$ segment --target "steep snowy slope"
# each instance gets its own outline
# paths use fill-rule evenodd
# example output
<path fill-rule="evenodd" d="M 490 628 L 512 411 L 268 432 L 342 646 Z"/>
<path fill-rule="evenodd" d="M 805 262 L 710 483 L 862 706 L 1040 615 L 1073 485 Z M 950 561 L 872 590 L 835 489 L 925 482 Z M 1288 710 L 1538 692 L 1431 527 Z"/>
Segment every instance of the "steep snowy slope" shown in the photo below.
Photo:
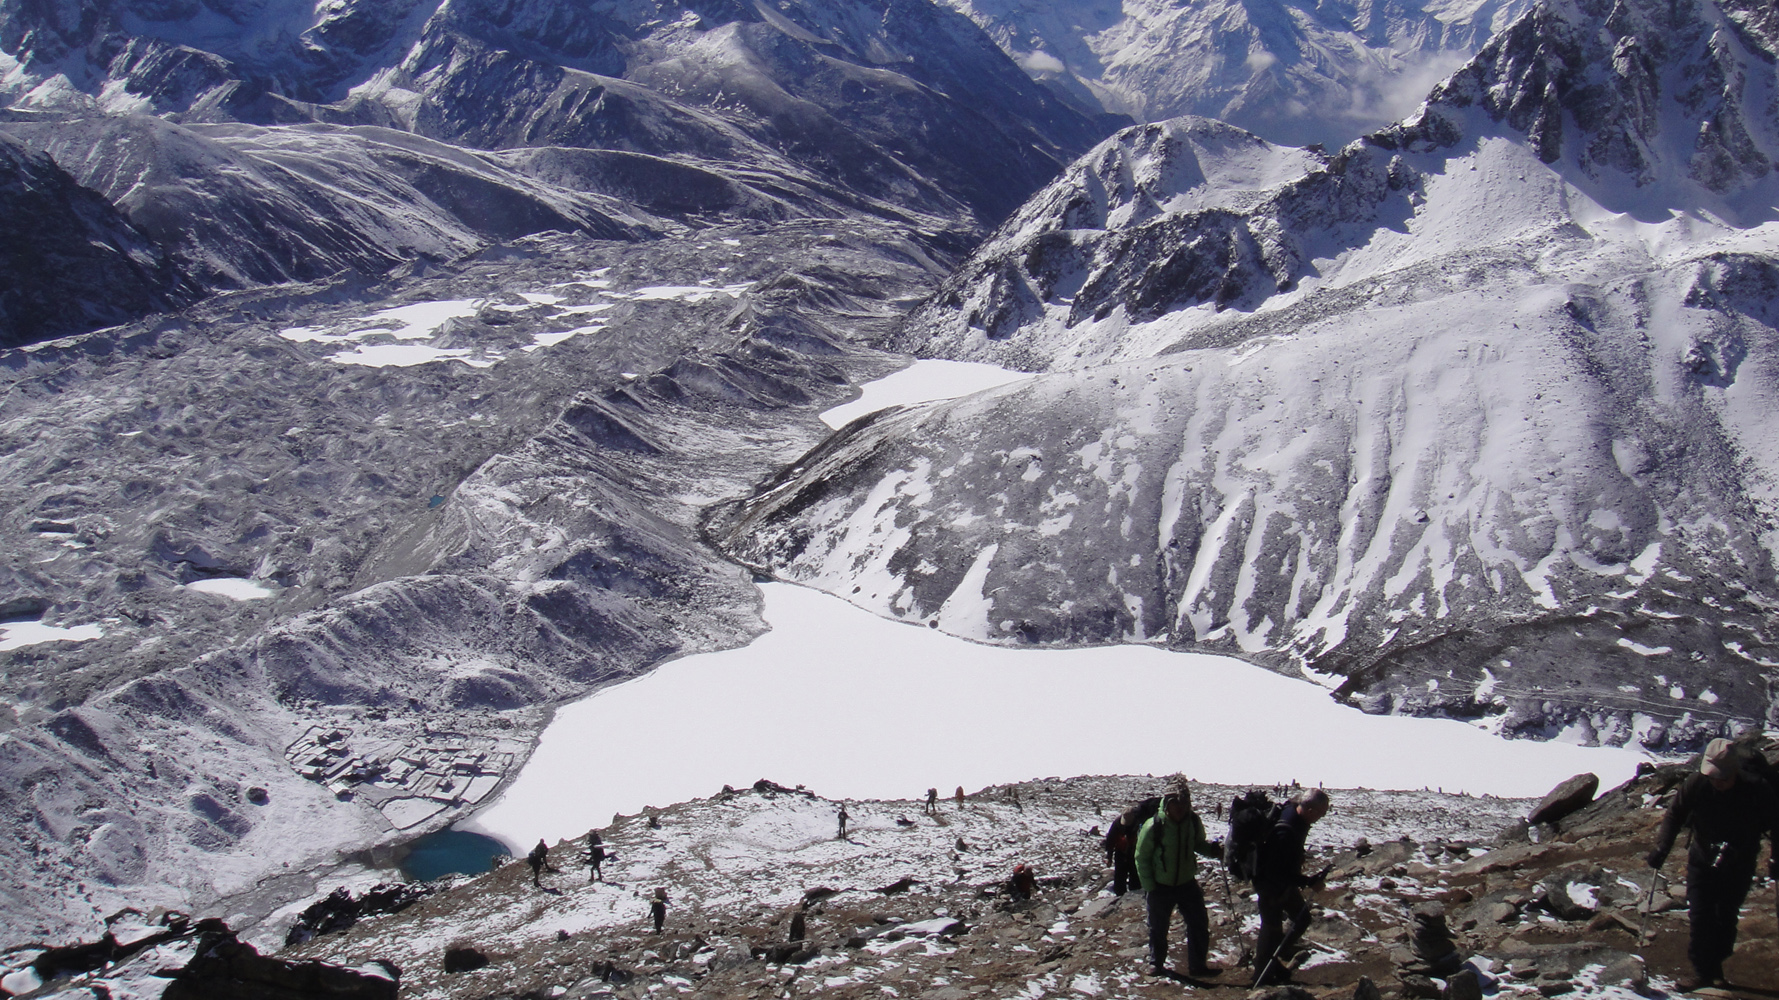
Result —
<path fill-rule="evenodd" d="M 1218 124 L 1188 119 L 1129 130 L 1085 158 L 1007 223 L 907 323 L 898 343 L 928 355 L 997 362 L 1054 374 L 957 401 L 859 421 L 723 522 L 734 553 L 884 612 L 994 642 L 1153 642 L 1219 649 L 1318 674 L 1369 710 L 1456 713 L 1525 733 L 1663 745 L 1779 717 L 1779 652 L 1769 637 L 1779 519 L 1779 453 L 1767 428 L 1779 395 L 1779 228 L 1775 228 L 1774 26 L 1758 7 L 1700 3 L 1543 3 L 1437 90 L 1421 113 L 1329 157 L 1272 146 Z"/>
<path fill-rule="evenodd" d="M 980 24 L 1028 73 L 1083 109 L 1115 111 L 1147 122 L 1191 114 L 1225 120 L 1276 142 L 1337 146 L 1410 113 L 1431 86 L 1470 57 L 1493 34 L 1530 5 L 1524 0 L 1433 0 L 1429 2 L 1290 2 L 1146 0 L 1068 0 L 1043 4 L 1015 0 L 941 0 Z"/>

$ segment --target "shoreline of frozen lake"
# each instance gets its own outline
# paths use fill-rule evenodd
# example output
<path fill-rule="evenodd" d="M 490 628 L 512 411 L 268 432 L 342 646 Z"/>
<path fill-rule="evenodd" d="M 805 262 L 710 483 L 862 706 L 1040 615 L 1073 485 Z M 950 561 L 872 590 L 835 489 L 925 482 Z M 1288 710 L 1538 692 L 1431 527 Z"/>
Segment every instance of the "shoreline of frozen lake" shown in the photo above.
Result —
<path fill-rule="evenodd" d="M 496 801 L 457 826 L 519 845 L 578 836 L 626 814 L 709 795 L 766 778 L 835 799 L 915 799 L 928 787 L 970 789 L 1046 776 L 1184 773 L 1196 780 L 1232 785 L 1298 782 L 1335 788 L 1420 789 L 1534 798 L 1575 773 L 1593 771 L 1607 787 L 1628 779 L 1646 756 L 1633 750 L 1498 738 L 1473 725 L 1452 720 L 1368 715 L 1334 702 L 1322 687 L 1229 657 L 1129 646 L 1059 650 L 992 647 L 876 616 L 831 595 L 789 584 L 762 584 L 769 631 L 747 647 L 683 658 L 559 709 L 527 764 Z"/>

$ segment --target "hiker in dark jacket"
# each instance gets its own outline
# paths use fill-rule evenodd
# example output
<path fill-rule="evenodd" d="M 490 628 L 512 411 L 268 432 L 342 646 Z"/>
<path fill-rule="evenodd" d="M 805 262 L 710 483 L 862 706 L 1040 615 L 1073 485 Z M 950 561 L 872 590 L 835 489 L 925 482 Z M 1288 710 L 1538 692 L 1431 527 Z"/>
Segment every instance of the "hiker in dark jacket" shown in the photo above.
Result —
<path fill-rule="evenodd" d="M 1140 888 L 1135 865 L 1136 838 L 1144 822 L 1159 810 L 1160 797 L 1152 797 L 1130 807 L 1118 815 L 1109 826 L 1102 844 L 1113 870 L 1112 892 L 1116 895 L 1122 895 L 1131 888 Z"/>
<path fill-rule="evenodd" d="M 1651 867 L 1660 870 L 1682 828 L 1691 828 L 1692 836 L 1687 858 L 1686 881 L 1690 928 L 1688 955 L 1695 974 L 1681 977 L 1676 984 L 1685 993 L 1723 981 L 1723 963 L 1735 949 L 1739 913 L 1754 878 L 1761 837 L 1766 835 L 1776 851 L 1768 873 L 1779 879 L 1779 790 L 1747 768 L 1729 739 L 1712 739 L 1702 757 L 1700 773 L 1688 776 L 1679 789 L 1659 830 L 1656 846 L 1646 858 Z"/>
<path fill-rule="evenodd" d="M 541 873 L 547 861 L 548 847 L 542 838 L 527 856 L 527 860 L 533 872 L 534 886 L 541 887 Z"/>
<path fill-rule="evenodd" d="M 594 829 L 588 833 L 587 838 L 588 842 L 586 860 L 590 870 L 590 882 L 603 880 L 601 869 L 602 863 L 610 857 L 603 845 L 602 836 Z"/>
<path fill-rule="evenodd" d="M 1173 912 L 1178 909 L 1186 928 L 1188 977 L 1201 978 L 1219 974 L 1221 970 L 1208 966 L 1209 924 L 1203 892 L 1196 878 L 1198 856 L 1220 857 L 1221 847 L 1208 839 L 1203 823 L 1191 807 L 1189 786 L 1181 780 L 1162 798 L 1159 812 L 1143 824 L 1136 838 L 1135 865 L 1142 886 L 1147 892 L 1150 961 L 1153 974 L 1166 975 L 1167 938 Z"/>
<path fill-rule="evenodd" d="M 650 912 L 653 925 L 653 933 L 661 934 L 664 924 L 668 899 L 665 887 L 656 887 L 650 903 Z"/>
<path fill-rule="evenodd" d="M 1302 890 L 1322 888 L 1322 876 L 1306 876 L 1302 870 L 1306 855 L 1307 835 L 1311 826 L 1328 813 L 1330 799 L 1322 789 L 1311 789 L 1286 805 L 1261 851 L 1254 880 L 1260 924 L 1256 950 L 1256 986 L 1286 982 L 1290 977 L 1286 962 L 1292 948 L 1307 928 L 1309 912 Z"/>

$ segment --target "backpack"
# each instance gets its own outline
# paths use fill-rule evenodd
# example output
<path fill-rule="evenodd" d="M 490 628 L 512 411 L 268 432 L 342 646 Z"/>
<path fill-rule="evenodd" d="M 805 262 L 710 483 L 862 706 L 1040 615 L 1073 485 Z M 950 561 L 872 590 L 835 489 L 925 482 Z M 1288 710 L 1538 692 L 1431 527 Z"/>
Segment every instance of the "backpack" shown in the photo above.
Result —
<path fill-rule="evenodd" d="M 1272 802 L 1264 790 L 1252 790 L 1233 799 L 1229 810 L 1229 831 L 1225 844 L 1225 867 L 1237 879 L 1253 882 L 1258 872 L 1262 853 L 1283 813 L 1283 804 Z"/>

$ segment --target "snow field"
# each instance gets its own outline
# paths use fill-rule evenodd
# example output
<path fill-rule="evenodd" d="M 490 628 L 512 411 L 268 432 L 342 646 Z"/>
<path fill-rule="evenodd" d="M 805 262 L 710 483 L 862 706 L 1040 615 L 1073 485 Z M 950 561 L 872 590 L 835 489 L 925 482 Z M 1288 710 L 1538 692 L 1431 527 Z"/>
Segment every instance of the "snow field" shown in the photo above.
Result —
<path fill-rule="evenodd" d="M 383 310 L 355 319 L 325 327 L 295 327 L 282 330 L 278 336 L 296 342 L 352 347 L 329 356 L 336 363 L 380 367 L 407 367 L 439 361 L 456 361 L 482 369 L 506 358 L 506 354 L 480 348 L 435 346 L 432 342 L 450 320 L 474 317 L 485 308 L 512 313 L 542 306 L 563 317 L 583 317 L 601 313 L 621 301 L 653 301 L 680 300 L 696 303 L 721 295 L 736 298 L 753 286 L 749 283 L 717 285 L 712 281 L 687 286 L 648 286 L 625 291 L 611 289 L 603 269 L 586 280 L 553 286 L 553 290 L 513 292 L 522 304 L 494 303 L 487 299 L 461 299 L 426 301 Z M 517 348 L 524 354 L 555 345 L 575 336 L 594 334 L 606 329 L 606 322 L 594 322 L 571 329 L 533 334 L 532 343 Z M 592 295 L 595 301 L 564 304 L 570 289 L 582 298 Z"/>
<path fill-rule="evenodd" d="M 745 648 L 689 657 L 560 709 L 529 762 L 498 800 L 463 824 L 514 845 L 579 836 L 623 813 L 709 795 L 725 784 L 743 787 L 760 778 L 807 786 L 830 798 L 899 798 L 934 787 L 971 789 L 1048 774 L 1184 773 L 1196 780 L 1232 785 L 1290 783 L 1346 788 L 1441 789 L 1513 797 L 1536 797 L 1573 774 L 1592 770 L 1607 787 L 1628 779 L 1644 756 L 1631 750 L 1505 740 L 1458 721 L 1361 714 L 1331 701 L 1322 689 L 1232 658 L 1131 646 L 1064 651 L 996 648 L 876 617 L 834 597 L 788 584 L 762 585 L 770 632 Z"/>
<path fill-rule="evenodd" d="M 907 368 L 864 385 L 859 398 L 823 412 L 820 417 L 830 427 L 838 429 L 860 417 L 895 405 L 907 405 L 962 396 L 1029 378 L 1029 373 L 1014 371 L 989 364 L 936 360 L 919 360 Z"/>
<path fill-rule="evenodd" d="M 64 628 L 47 625 L 40 621 L 18 621 L 0 624 L 0 651 L 4 651 L 42 643 L 55 642 L 80 642 L 100 638 L 103 634 L 102 627 L 95 623 Z"/>

